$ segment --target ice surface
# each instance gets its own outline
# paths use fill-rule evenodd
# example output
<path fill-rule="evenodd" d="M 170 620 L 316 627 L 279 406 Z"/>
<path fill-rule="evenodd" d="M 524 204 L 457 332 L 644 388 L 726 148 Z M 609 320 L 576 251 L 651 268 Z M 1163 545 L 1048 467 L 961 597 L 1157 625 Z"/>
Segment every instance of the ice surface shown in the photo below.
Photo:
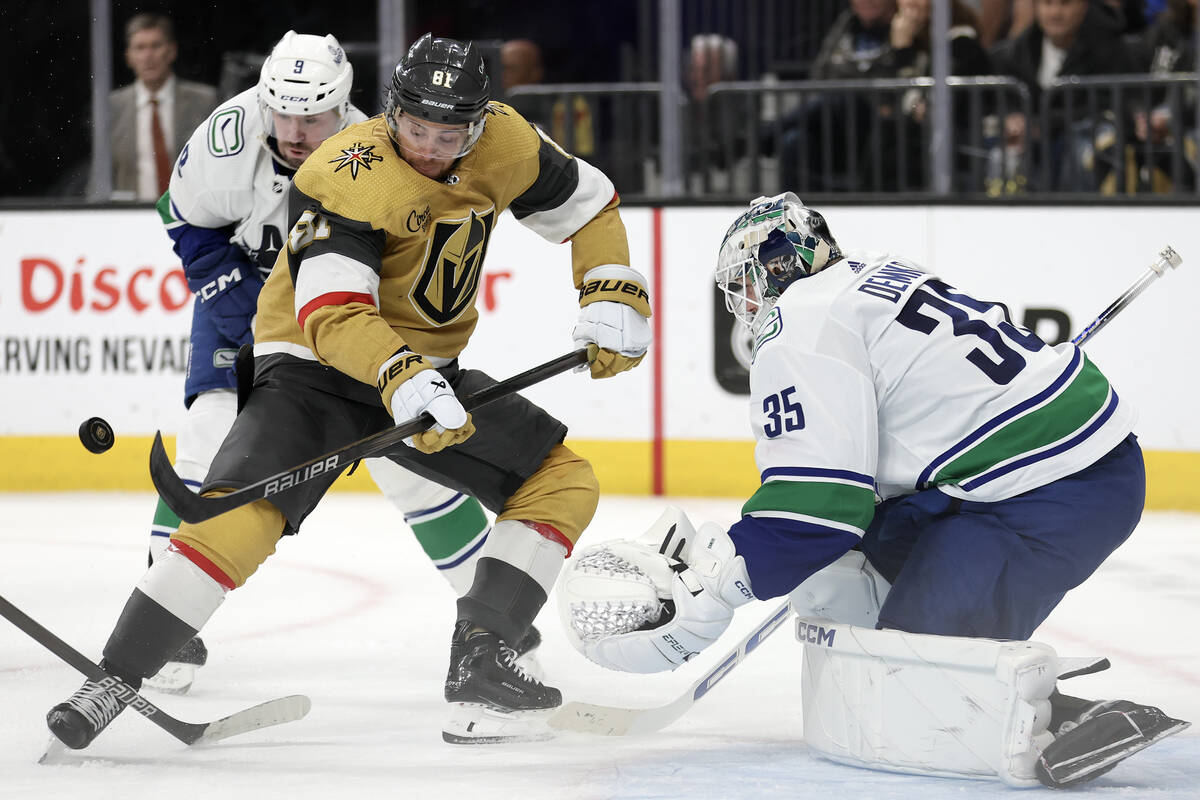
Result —
<path fill-rule="evenodd" d="M 231 594 L 205 631 L 211 657 L 188 696 L 152 695 L 169 714 L 191 721 L 211 720 L 272 697 L 301 692 L 312 697 L 313 710 L 306 720 L 191 749 L 134 714 L 126 713 L 87 751 L 66 753 L 54 766 L 36 764 L 47 742 L 44 713 L 78 687 L 79 676 L 6 621 L 0 620 L 0 797 L 113 799 L 219 797 L 223 799 L 366 797 L 590 800 L 600 798 L 960 798 L 1052 796 L 1049 789 L 1018 793 L 996 783 L 902 776 L 841 766 L 812 755 L 803 744 L 798 676 L 800 649 L 785 626 L 674 725 L 653 736 L 617 739 L 574 735 L 543 743 L 465 748 L 441 743 L 442 691 L 453 612 L 453 593 L 430 566 L 394 508 L 376 495 L 333 494 L 245 587 Z M 1066 655 L 1108 655 L 1114 668 L 1063 686 L 1083 696 L 1122 697 L 1161 706 L 1170 716 L 1200 721 L 1200 515 L 1153 513 L 1092 580 L 1068 596 L 1035 637 Z M 94 659 L 143 567 L 153 498 L 139 494 L 0 495 L 0 594 Z M 625 676 L 589 664 L 568 646 L 551 604 L 538 620 L 545 639 L 540 663 L 568 699 L 654 706 L 671 701 L 774 605 L 762 602 L 740 610 L 732 632 L 710 652 L 671 675 Z M 1142 752 L 1087 787 L 1087 797 L 1200 798 L 1200 736 L 1195 728 Z M 664 499 L 605 497 L 585 542 L 639 534 L 660 514 Z M 676 499 L 693 517 L 728 524 L 738 516 L 739 500 Z"/>

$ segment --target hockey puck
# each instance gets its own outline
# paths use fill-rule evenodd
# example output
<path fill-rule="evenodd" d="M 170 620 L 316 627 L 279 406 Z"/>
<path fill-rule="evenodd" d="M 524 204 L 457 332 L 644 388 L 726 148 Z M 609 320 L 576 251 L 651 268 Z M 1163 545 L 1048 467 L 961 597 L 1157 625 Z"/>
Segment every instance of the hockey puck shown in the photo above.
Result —
<path fill-rule="evenodd" d="M 92 453 L 99 454 L 107 451 L 113 446 L 115 437 L 112 427 L 103 419 L 99 417 L 92 417 L 83 422 L 79 428 L 79 438 L 84 447 Z"/>

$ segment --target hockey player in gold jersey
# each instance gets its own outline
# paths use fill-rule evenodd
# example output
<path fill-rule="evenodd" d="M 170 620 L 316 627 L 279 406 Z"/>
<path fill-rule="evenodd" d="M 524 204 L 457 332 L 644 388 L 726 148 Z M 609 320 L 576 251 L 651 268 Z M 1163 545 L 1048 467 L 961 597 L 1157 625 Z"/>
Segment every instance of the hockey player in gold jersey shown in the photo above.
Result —
<path fill-rule="evenodd" d="M 296 174 L 289 199 L 289 239 L 259 297 L 253 390 L 213 463 L 203 494 L 231 491 L 427 411 L 438 423 L 387 456 L 426 477 L 477 497 L 498 519 L 480 554 L 472 587 L 459 601 L 444 695 L 453 708 L 442 737 L 457 744 L 537 737 L 562 695 L 521 670 L 510 645 L 521 638 L 546 600 L 562 564 L 595 512 L 599 490 L 589 463 L 563 446 L 566 426 L 517 394 L 467 413 L 457 398 L 495 382 L 484 373 L 460 367 L 457 360 L 478 321 L 474 303 L 489 237 L 503 209 L 552 243 L 571 241 L 573 282 L 580 293 L 581 314 L 571 337 L 592 349 L 591 376 L 604 379 L 637 365 L 650 345 L 649 304 L 644 278 L 629 266 L 628 246 L 613 185 L 600 171 L 567 153 L 508 106 L 491 101 L 482 58 L 472 45 L 426 35 L 416 42 L 395 70 L 383 115 L 347 128 L 326 140 Z M 135 589 L 104 649 L 103 667 L 135 687 L 202 627 L 230 590 L 242 585 L 274 549 L 280 536 L 295 532 L 337 476 L 330 474 L 199 524 L 184 524 Z M 47 716 L 52 732 L 71 747 L 86 747 L 125 705 L 101 684 L 89 682 Z"/>

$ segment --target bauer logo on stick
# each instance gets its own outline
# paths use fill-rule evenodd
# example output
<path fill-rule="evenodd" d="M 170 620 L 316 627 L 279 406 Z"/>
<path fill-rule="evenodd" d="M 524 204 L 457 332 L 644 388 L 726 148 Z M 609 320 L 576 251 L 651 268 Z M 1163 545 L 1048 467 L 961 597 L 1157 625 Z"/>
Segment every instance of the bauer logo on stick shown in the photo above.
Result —
<path fill-rule="evenodd" d="M 79 428 L 79 437 L 84 447 L 92 453 L 98 454 L 108 451 L 113 446 L 115 437 L 112 427 L 103 419 L 99 417 L 93 417 L 84 421 Z"/>

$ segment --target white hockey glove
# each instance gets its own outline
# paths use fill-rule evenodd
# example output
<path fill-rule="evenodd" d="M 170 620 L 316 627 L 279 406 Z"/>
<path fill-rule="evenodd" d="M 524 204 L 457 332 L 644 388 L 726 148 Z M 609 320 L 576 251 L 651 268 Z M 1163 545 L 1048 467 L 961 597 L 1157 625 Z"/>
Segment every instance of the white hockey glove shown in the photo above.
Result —
<path fill-rule="evenodd" d="M 732 541 L 721 527 L 708 522 L 695 532 L 681 511 L 670 509 L 639 541 L 617 540 L 583 550 L 559 580 L 559 610 L 570 641 L 587 658 L 607 668 L 629 672 L 648 673 L 675 669 L 717 639 L 730 624 L 734 608 L 753 599 L 743 559 L 735 554 Z M 677 553 L 693 560 L 694 567 L 672 556 Z"/>
<path fill-rule="evenodd" d="M 426 360 L 405 347 L 380 367 L 378 385 L 385 407 L 389 408 L 396 423 L 406 422 L 428 411 L 437 423 L 429 429 L 406 439 L 405 443 L 424 453 L 433 453 L 466 440 L 476 431 L 470 415 L 465 410 L 445 378 Z"/>
<path fill-rule="evenodd" d="M 632 368 L 642 360 L 652 340 L 648 319 L 651 314 L 644 276 L 629 267 L 617 265 L 594 267 L 585 274 L 580 294 L 581 315 L 571 334 L 577 347 L 594 345 L 597 351 L 591 361 L 590 370 L 593 378 L 607 378 Z"/>

